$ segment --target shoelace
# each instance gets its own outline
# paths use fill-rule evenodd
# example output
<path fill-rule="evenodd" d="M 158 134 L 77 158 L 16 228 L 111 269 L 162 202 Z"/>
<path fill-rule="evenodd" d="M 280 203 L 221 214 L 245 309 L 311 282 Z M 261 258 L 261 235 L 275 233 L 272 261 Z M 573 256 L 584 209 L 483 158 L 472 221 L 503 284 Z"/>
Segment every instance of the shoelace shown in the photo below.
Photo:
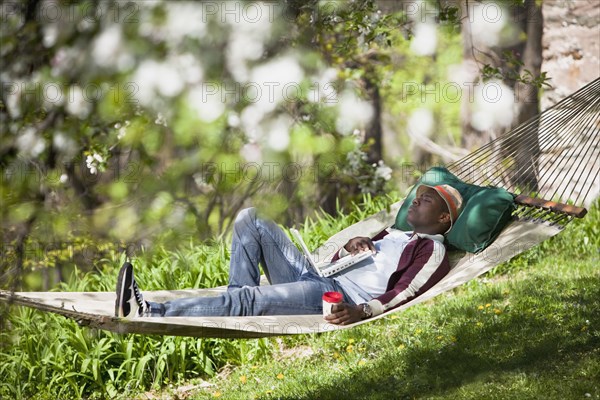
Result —
<path fill-rule="evenodd" d="M 143 298 L 143 296 L 137 285 L 137 283 L 134 278 L 133 283 L 133 285 L 132 283 L 134 295 L 137 303 L 139 307 L 138 312 L 139 315 L 143 315 L 147 310 L 147 305 Z"/>

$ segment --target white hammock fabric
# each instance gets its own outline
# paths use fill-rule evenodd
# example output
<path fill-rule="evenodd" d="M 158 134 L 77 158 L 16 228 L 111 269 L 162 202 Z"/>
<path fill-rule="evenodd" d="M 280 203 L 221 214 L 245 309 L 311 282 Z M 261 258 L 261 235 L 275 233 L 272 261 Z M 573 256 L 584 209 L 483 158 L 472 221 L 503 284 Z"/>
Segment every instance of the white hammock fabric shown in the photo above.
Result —
<path fill-rule="evenodd" d="M 368 320 L 345 326 L 340 326 L 326 323 L 321 315 L 284 316 L 220 317 L 157 317 L 126 320 L 117 318 L 113 315 L 116 296 L 115 292 L 14 292 L 0 291 L 0 298 L 13 303 L 56 313 L 75 320 L 84 325 L 114 332 L 220 338 L 254 338 L 295 334 L 312 334 L 350 328 L 354 326 L 388 316 L 425 301 L 456 287 L 486 272 L 493 267 L 536 245 L 559 232 L 563 229 L 543 222 L 515 221 L 507 226 L 492 245 L 477 255 L 466 253 L 451 253 L 452 270 L 444 279 L 423 295 L 389 312 Z M 385 210 L 347 228 L 331 238 L 314 253 L 318 257 L 331 257 L 332 249 L 336 249 L 350 238 L 360 235 L 373 235 L 392 225 L 401 203 L 395 203 L 389 211 Z M 162 302 L 176 298 L 198 296 L 213 296 L 225 291 L 226 287 L 210 289 L 159 291 L 144 291 L 145 299 Z"/>

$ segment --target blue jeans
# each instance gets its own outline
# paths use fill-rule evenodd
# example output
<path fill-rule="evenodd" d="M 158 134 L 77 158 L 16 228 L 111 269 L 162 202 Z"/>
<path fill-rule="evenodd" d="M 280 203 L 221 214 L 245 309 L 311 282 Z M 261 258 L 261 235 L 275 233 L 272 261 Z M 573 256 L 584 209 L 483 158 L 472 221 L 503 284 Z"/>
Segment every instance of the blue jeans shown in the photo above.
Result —
<path fill-rule="evenodd" d="M 312 270 L 308 261 L 279 227 L 273 222 L 257 218 L 255 208 L 241 210 L 234 223 L 228 290 L 219 296 L 183 298 L 161 303 L 150 302 L 150 316 L 241 316 L 318 314 L 322 312 L 322 294 L 328 291 L 338 291 L 344 293 L 345 301 L 349 301 L 342 288 L 334 279 L 321 277 Z M 260 287 L 260 277 L 259 262 L 270 284 Z"/>

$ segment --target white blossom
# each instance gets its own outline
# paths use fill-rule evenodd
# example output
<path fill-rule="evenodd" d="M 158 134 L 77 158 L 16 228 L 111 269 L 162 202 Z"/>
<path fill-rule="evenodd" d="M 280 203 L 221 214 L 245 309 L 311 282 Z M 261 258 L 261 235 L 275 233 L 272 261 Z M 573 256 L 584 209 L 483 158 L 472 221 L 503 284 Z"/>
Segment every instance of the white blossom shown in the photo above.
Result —
<path fill-rule="evenodd" d="M 240 155 L 248 162 L 258 163 L 262 161 L 262 155 L 261 148 L 255 143 L 246 143 L 240 151 Z"/>
<path fill-rule="evenodd" d="M 499 4 L 495 2 L 488 2 L 482 3 L 474 2 L 470 11 L 470 17 L 472 21 L 470 25 L 471 29 L 471 35 L 474 46 L 479 47 L 483 46 L 492 47 L 501 44 L 502 39 L 501 34 L 508 21 L 507 20 L 508 11 Z"/>
<path fill-rule="evenodd" d="M 74 85 L 69 92 L 69 98 L 67 102 L 66 108 L 67 112 L 81 119 L 87 118 L 90 113 L 92 108 L 92 104 L 89 100 L 85 98 L 85 95 L 81 87 L 77 85 Z"/>
<path fill-rule="evenodd" d="M 336 127 L 339 132 L 343 134 L 349 134 L 357 127 L 363 126 L 370 121 L 373 115 L 373 108 L 370 103 L 359 98 L 350 91 L 345 91 L 342 95 L 339 104 L 339 113 L 336 122 Z"/>
<path fill-rule="evenodd" d="M 268 136 L 267 143 L 270 148 L 276 151 L 283 151 L 287 149 L 289 145 L 290 141 L 290 137 L 289 130 L 291 125 L 292 127 L 293 122 L 289 117 L 285 116 L 281 116 L 269 124 L 268 131 Z"/>
<path fill-rule="evenodd" d="M 1 81 L 3 85 L 7 82 L 14 82 L 14 90 L 6 90 L 6 106 L 9 114 L 11 118 L 16 119 L 21 116 L 21 104 L 22 92 L 21 88 L 25 85 L 24 81 L 20 80 L 12 80 L 7 76 L 3 74 Z"/>
<path fill-rule="evenodd" d="M 230 114 L 229 112 L 227 119 L 227 123 L 229 126 L 234 128 L 239 127 L 240 123 L 241 122 L 239 117 L 236 113 L 232 112 Z"/>
<path fill-rule="evenodd" d="M 63 132 L 58 131 L 52 136 L 53 146 L 62 153 L 68 156 L 73 156 L 77 151 L 77 145 L 75 141 L 69 137 Z"/>
<path fill-rule="evenodd" d="M 116 123 L 115 126 L 115 130 L 116 128 L 118 132 L 117 135 L 117 139 L 120 140 L 124 138 L 127 132 L 127 127 L 131 126 L 130 125 L 130 121 L 128 120 L 126 120 L 123 126 L 119 123 Z"/>
<path fill-rule="evenodd" d="M 390 180 L 392 175 L 392 169 L 386 165 L 385 164 L 383 160 L 379 160 L 378 164 L 374 165 L 376 167 L 375 172 L 375 177 L 382 179 L 386 181 Z"/>
<path fill-rule="evenodd" d="M 45 150 L 46 146 L 44 139 L 37 134 L 35 129 L 31 127 L 24 128 L 24 132 L 19 135 L 16 141 L 17 148 L 21 154 L 27 157 L 37 157 Z"/>
<path fill-rule="evenodd" d="M 86 165 L 89 170 L 91 174 L 97 174 L 99 167 L 104 161 L 104 160 L 99 154 L 95 153 L 92 155 L 88 155 L 86 158 Z"/>
<path fill-rule="evenodd" d="M 59 35 L 59 28 L 58 24 L 52 23 L 43 26 L 43 44 L 46 48 L 50 48 L 55 44 Z"/>
<path fill-rule="evenodd" d="M 265 114 L 275 109 L 278 103 L 285 99 L 286 93 L 286 88 L 293 86 L 299 86 L 304 77 L 304 73 L 297 60 L 291 56 L 283 56 L 256 67 L 251 71 L 251 82 L 258 91 L 258 97 L 252 100 Z"/>
<path fill-rule="evenodd" d="M 429 137 L 433 132 L 435 123 L 433 114 L 431 110 L 426 108 L 419 108 L 413 111 L 408 120 L 407 125 L 407 129 L 410 134 L 416 136 L 420 136 Z"/>
<path fill-rule="evenodd" d="M 52 67 L 51 72 L 52 77 L 58 77 L 63 75 L 74 68 L 74 65 L 78 65 L 80 61 L 81 53 L 78 49 L 71 47 L 61 47 L 56 51 L 54 56 L 51 62 Z"/>
<path fill-rule="evenodd" d="M 242 18 L 238 20 L 227 18 L 227 22 L 231 28 L 231 32 L 228 45 L 226 49 L 226 64 L 233 77 L 239 82 L 244 82 L 248 80 L 250 76 L 248 65 L 249 62 L 257 60 L 261 57 L 264 51 L 264 42 L 270 37 L 272 24 L 269 20 L 267 12 L 263 17 L 255 21 L 251 21 L 245 18 Z"/>
<path fill-rule="evenodd" d="M 418 23 L 414 29 L 414 36 L 411 42 L 410 48 L 416 55 L 427 56 L 435 54 L 437 46 L 437 27 L 432 23 Z"/>
<path fill-rule="evenodd" d="M 475 89 L 475 98 L 471 122 L 474 128 L 480 131 L 485 131 L 490 129 L 503 128 L 509 127 L 512 123 L 516 110 L 517 105 L 514 99 L 514 91 L 499 80 L 492 80 L 486 83 L 478 85 Z"/>
<path fill-rule="evenodd" d="M 204 12 L 204 8 L 202 4 L 189 1 L 179 1 L 177 2 L 169 2 L 167 9 L 167 19 L 165 29 L 170 40 L 174 42 L 178 42 L 186 36 L 194 38 L 200 39 L 205 35 L 207 19 Z"/>
<path fill-rule="evenodd" d="M 96 64 L 103 67 L 110 67 L 116 65 L 119 57 L 123 50 L 123 41 L 121 29 L 119 25 L 115 24 L 103 30 L 94 41 L 92 47 L 92 55 Z"/>
<path fill-rule="evenodd" d="M 190 106 L 197 114 L 200 119 L 209 123 L 214 121 L 222 115 L 225 110 L 225 105 L 221 99 L 220 90 L 218 94 L 208 95 L 202 87 L 196 86 L 189 91 L 187 95 L 187 100 Z"/>
<path fill-rule="evenodd" d="M 134 74 L 133 79 L 137 86 L 136 98 L 144 105 L 149 106 L 154 104 L 156 93 L 167 97 L 173 97 L 179 94 L 184 89 L 184 82 L 179 72 L 176 67 L 167 63 L 154 60 L 145 60 L 139 65 Z"/>
<path fill-rule="evenodd" d="M 167 121 L 165 116 L 160 112 L 158 112 L 155 120 L 154 123 L 158 125 L 163 125 L 161 126 L 167 127 Z"/>

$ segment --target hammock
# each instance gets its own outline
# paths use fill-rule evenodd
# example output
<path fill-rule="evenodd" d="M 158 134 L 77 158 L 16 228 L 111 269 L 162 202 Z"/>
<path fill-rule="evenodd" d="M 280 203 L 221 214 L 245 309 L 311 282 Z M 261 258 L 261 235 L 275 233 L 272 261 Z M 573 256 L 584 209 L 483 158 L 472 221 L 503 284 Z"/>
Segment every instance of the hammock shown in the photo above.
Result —
<path fill-rule="evenodd" d="M 327 324 L 320 315 L 228 317 L 150 317 L 137 320 L 127 320 L 114 317 L 115 292 L 16 292 L 0 291 L 0 300 L 62 315 L 75 320 L 82 325 L 120 333 L 132 333 L 224 338 L 254 338 L 294 334 L 308 334 L 344 329 L 379 319 L 425 301 L 462 284 L 486 272 L 493 267 L 561 232 L 573 218 L 582 218 L 586 213 L 585 207 L 598 197 L 600 166 L 600 77 L 552 107 L 460 160 L 446 167 L 465 182 L 483 186 L 492 185 L 502 187 L 514 193 L 517 207 L 512 220 L 491 246 L 478 254 L 450 252 L 451 272 L 435 286 L 419 297 L 391 311 L 370 319 L 345 326 Z M 393 224 L 401 201 L 384 210 L 337 233 L 315 252 L 316 259 L 325 259 L 354 236 L 372 236 Z M 161 291 L 143 291 L 146 300 L 162 302 L 181 297 L 200 296 L 213 296 L 225 291 L 226 286 L 212 289 Z"/>

